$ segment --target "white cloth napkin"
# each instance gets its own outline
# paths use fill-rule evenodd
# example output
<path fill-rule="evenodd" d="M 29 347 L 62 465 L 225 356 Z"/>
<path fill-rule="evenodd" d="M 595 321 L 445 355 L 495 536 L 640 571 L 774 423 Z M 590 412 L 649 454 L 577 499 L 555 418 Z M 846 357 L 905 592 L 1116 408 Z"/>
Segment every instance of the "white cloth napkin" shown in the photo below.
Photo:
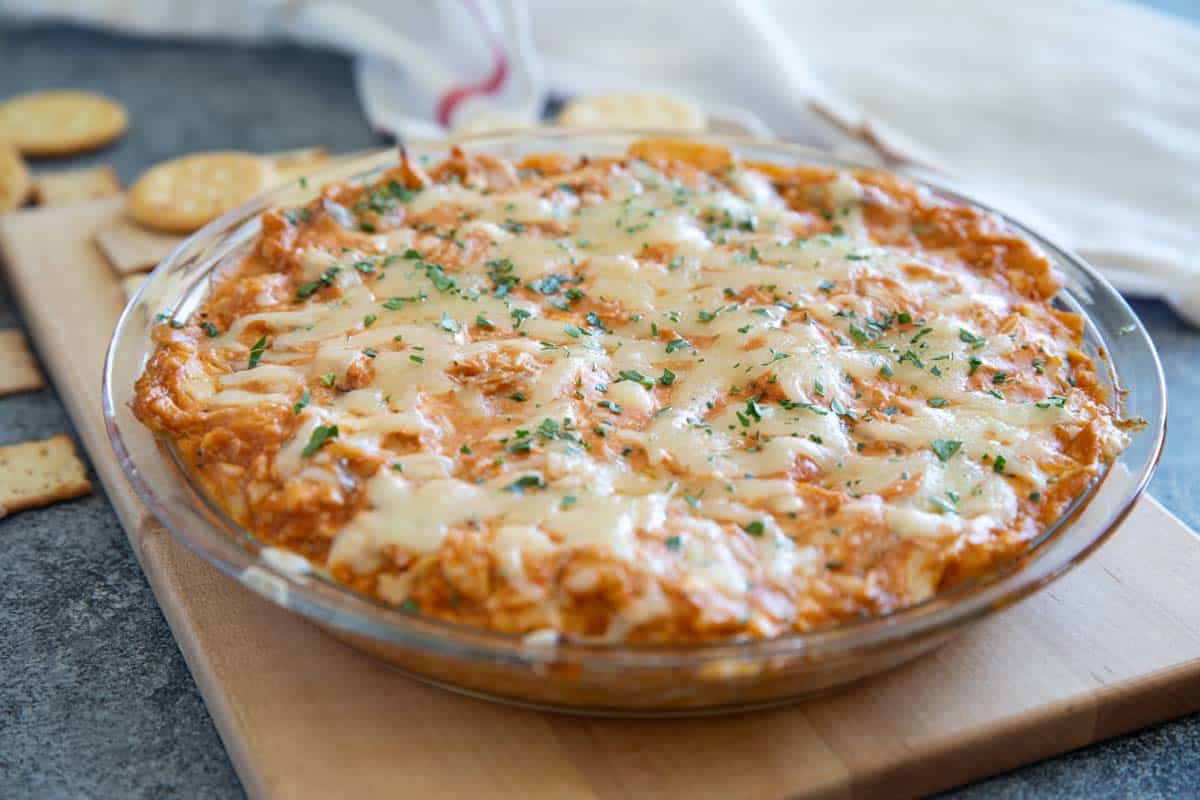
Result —
<path fill-rule="evenodd" d="M 534 122 L 547 96 L 610 90 L 662 90 L 693 98 L 707 108 L 745 108 L 781 137 L 853 153 L 925 175 L 936 167 L 942 178 L 1014 214 L 1083 255 L 1127 292 L 1165 297 L 1200 325 L 1200 29 L 1139 6 L 1105 0 L 1010 0 L 1004 3 L 917 0 L 899 4 L 867 0 L 557 0 L 209 0 L 0 0 L 0 11 L 31 18 L 66 18 L 140 33 L 248 38 L 283 37 L 355 53 L 360 94 L 370 120 L 382 130 L 425 137 L 485 115 L 520 122 Z"/>

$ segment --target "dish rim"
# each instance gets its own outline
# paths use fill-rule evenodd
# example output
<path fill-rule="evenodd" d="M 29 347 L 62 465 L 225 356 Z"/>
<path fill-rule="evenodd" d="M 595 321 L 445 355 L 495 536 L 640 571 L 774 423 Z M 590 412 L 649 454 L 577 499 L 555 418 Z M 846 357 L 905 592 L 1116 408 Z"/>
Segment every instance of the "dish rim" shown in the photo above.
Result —
<path fill-rule="evenodd" d="M 533 644 L 524 636 L 427 617 L 382 603 L 325 577 L 283 568 L 252 535 L 234 523 L 176 464 L 185 497 L 203 509 L 175 508 L 151 481 L 144 454 L 132 452 L 128 419 L 121 419 L 114 375 L 124 338 L 154 327 L 154 311 L 142 301 L 175 270 L 187 275 L 211 273 L 221 258 L 190 266 L 196 251 L 227 243 L 255 226 L 262 211 L 277 205 L 294 187 L 287 183 L 218 218 L 187 238 L 157 267 L 126 306 L 110 340 L 104 367 L 102 391 L 105 427 L 118 461 L 140 498 L 173 535 L 209 563 L 278 604 L 315 621 L 395 645 L 467 657 L 524 663 L 573 662 L 596 668 L 691 666 L 730 659 L 758 661 L 796 655 L 813 659 L 879 649 L 895 641 L 966 625 L 1028 596 L 1079 564 L 1119 527 L 1145 489 L 1163 452 L 1166 414 L 1165 378 L 1156 350 L 1140 320 L 1111 284 L 1084 260 L 1008 214 L 934 180 L 849 160 L 803 145 L 751 137 L 638 130 L 572 130 L 536 129 L 409 144 L 413 152 L 445 153 L 453 145 L 494 150 L 507 144 L 529 152 L 593 142 L 601 149 L 656 136 L 721 145 L 752 159 L 751 151 L 769 152 L 785 162 L 895 173 L 938 194 L 989 212 L 1038 246 L 1069 277 L 1085 279 L 1080 291 L 1098 292 L 1087 304 L 1103 303 L 1135 327 L 1106 336 L 1067 287 L 1056 298 L 1081 314 L 1099 352 L 1091 355 L 1106 366 L 1109 391 L 1146 393 L 1153 416 L 1136 436 L 1151 438 L 1148 448 L 1102 514 L 1104 520 L 1081 533 L 1079 520 L 1106 487 L 1128 448 L 1020 556 L 975 579 L 920 602 L 882 614 L 867 616 L 808 631 L 764 639 L 728 639 L 691 643 L 652 644 L 559 640 L 551 645 Z M 357 180 L 391 166 L 396 149 L 386 148 L 357 156 L 306 176 L 313 188 L 334 180 Z M 1153 385 L 1126 389 L 1116 362 L 1107 356 L 1117 335 L 1145 350 Z M 155 307 L 176 314 L 195 288 Z M 155 346 L 149 341 L 134 372 L 139 375 Z M 165 439 L 142 429 L 164 457 Z"/>

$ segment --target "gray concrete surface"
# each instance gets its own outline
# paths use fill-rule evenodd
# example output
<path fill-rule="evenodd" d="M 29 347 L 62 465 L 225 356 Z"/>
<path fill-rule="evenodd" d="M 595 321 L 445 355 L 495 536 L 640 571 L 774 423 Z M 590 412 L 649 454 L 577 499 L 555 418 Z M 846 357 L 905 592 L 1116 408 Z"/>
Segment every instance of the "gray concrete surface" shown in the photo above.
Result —
<path fill-rule="evenodd" d="M 193 682 L 106 498 L 97 495 L 0 520 L 0 720 L 0 798 L 168 797 L 233 798 L 244 795 Z M 0 21 L 0 98 L 37 87 L 90 87 L 119 97 L 131 110 L 133 129 L 119 144 L 95 156 L 70 160 L 70 164 L 113 163 L 127 183 L 149 164 L 181 152 L 222 146 L 264 150 L 320 144 L 344 152 L 376 143 L 353 96 L 350 63 L 340 56 L 289 47 L 248 48 L 221 44 L 146 42 L 56 26 L 19 30 Z M 1200 717 L 1192 716 L 965 787 L 947 796 L 966 798 L 1072 797 L 1089 798 L 1200 796 Z M 1200 468 L 1200 417 L 1194 406 L 1200 394 L 1200 335 L 1182 325 L 1161 303 L 1137 303 L 1164 357 L 1173 401 L 1168 449 L 1151 491 L 1193 527 L 1200 527 L 1200 499 L 1193 491 Z M 0 445 L 71 430 L 71 425 L 53 388 L 0 400 Z M 6 289 L 0 284 L 0 329 L 22 325 Z"/>

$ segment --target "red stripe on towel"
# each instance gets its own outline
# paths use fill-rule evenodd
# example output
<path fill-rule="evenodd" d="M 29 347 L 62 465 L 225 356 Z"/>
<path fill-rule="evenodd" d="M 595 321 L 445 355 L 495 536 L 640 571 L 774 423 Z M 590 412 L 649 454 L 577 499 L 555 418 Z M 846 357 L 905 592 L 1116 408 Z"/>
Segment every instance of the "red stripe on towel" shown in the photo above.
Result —
<path fill-rule="evenodd" d="M 438 102 L 436 112 L 437 121 L 448 128 L 450 119 L 454 111 L 463 101 L 472 96 L 492 94 L 499 90 L 507 79 L 509 68 L 508 54 L 504 46 L 492 33 L 474 0 L 464 0 L 488 42 L 493 54 L 494 64 L 491 72 L 486 79 L 478 83 L 455 87 L 444 94 Z"/>

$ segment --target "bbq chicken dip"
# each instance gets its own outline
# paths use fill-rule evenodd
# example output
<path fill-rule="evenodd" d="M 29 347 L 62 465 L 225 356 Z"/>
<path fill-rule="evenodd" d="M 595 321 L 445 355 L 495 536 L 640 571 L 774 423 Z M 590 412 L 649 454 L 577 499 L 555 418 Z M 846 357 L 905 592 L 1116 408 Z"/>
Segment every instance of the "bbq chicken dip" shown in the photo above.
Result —
<path fill-rule="evenodd" d="M 1082 319 L 1051 305 L 1061 279 L 1044 255 L 995 216 L 884 173 L 744 162 L 723 148 L 687 141 L 645 139 L 618 158 L 545 154 L 514 161 L 454 149 L 440 164 L 407 158 L 375 180 L 324 186 L 309 204 L 265 213 L 254 249 L 214 279 L 206 304 L 190 318 L 156 327 L 156 349 L 137 385 L 134 413 L 172 444 L 201 487 L 236 521 L 278 554 L 384 603 L 432 617 L 513 634 L 558 635 L 572 640 L 671 643 L 781 636 L 912 605 L 1017 558 L 1086 490 L 1125 442 L 1124 423 L 1081 347 Z"/>

